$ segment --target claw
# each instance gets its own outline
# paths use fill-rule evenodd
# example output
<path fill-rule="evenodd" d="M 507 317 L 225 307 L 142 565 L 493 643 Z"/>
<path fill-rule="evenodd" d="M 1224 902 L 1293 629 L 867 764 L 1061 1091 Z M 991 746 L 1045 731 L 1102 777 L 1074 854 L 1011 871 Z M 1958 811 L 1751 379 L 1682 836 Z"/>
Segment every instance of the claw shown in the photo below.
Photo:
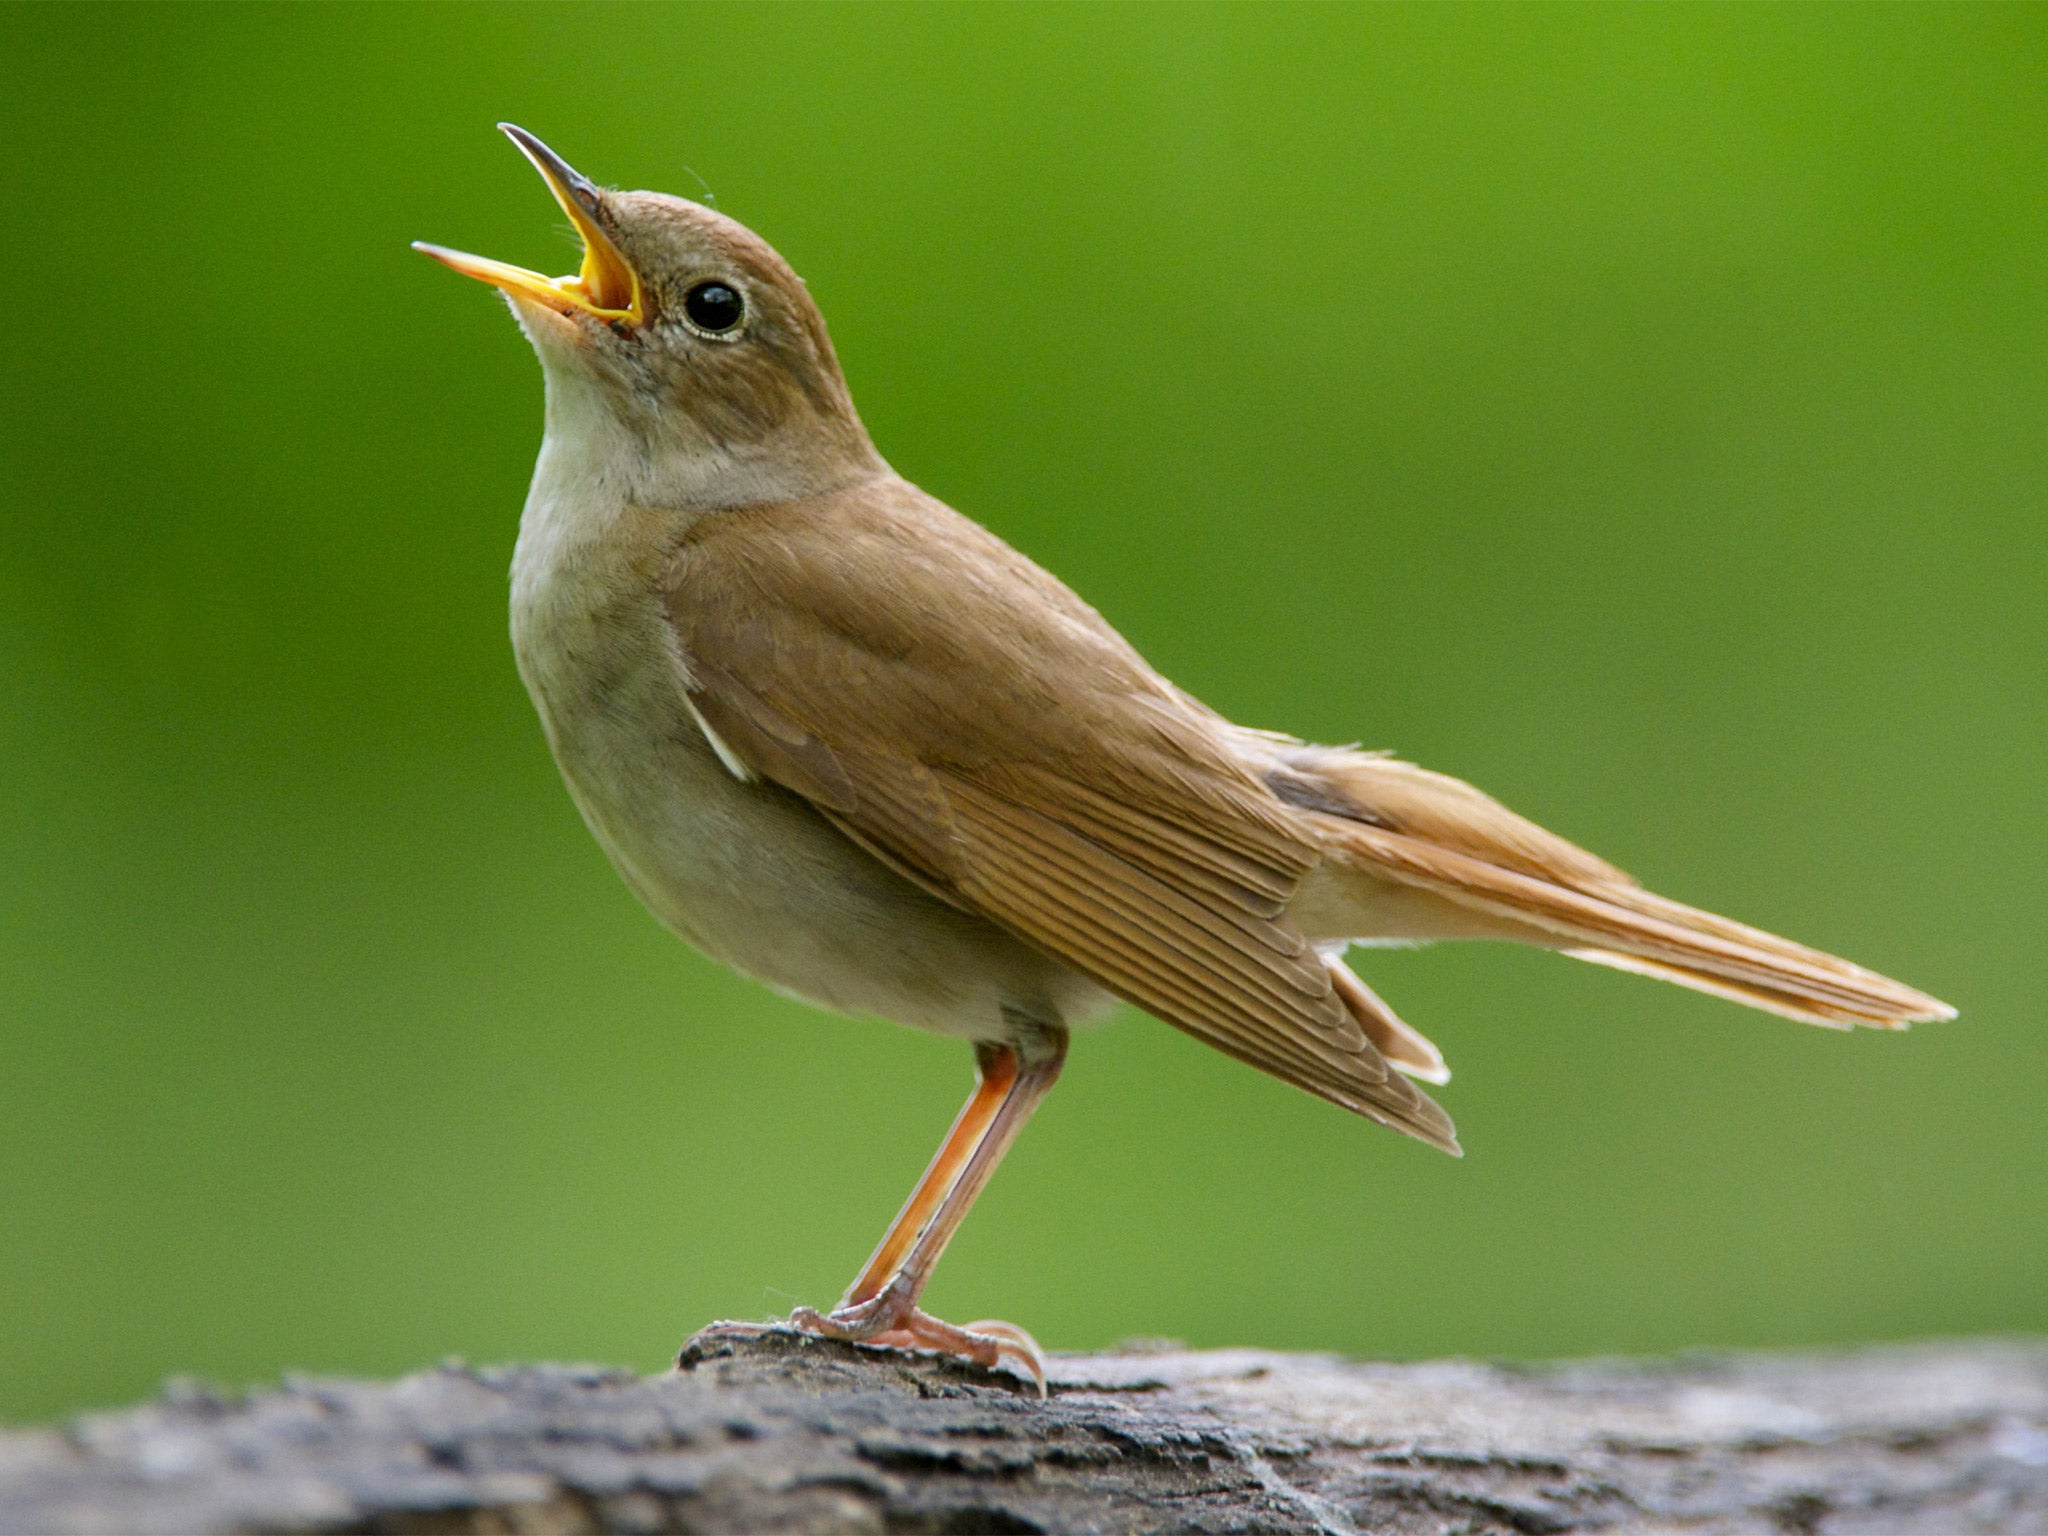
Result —
<path fill-rule="evenodd" d="M 823 1314 L 810 1306 L 797 1306 L 788 1318 L 791 1325 L 803 1331 L 828 1337 L 846 1338 L 851 1336 Z"/>
<path fill-rule="evenodd" d="M 1041 1400 L 1049 1397 L 1045 1354 L 1033 1336 L 1019 1326 L 999 1320 L 985 1319 L 968 1324 L 966 1330 L 970 1335 L 995 1339 L 997 1343 L 999 1356 L 1010 1359 L 1024 1370 L 1034 1382 Z"/>
<path fill-rule="evenodd" d="M 787 1330 L 787 1324 L 719 1320 L 700 1328 L 685 1341 L 675 1360 L 675 1369 L 687 1369 L 693 1350 L 705 1343 L 714 1341 L 758 1338 Z"/>
<path fill-rule="evenodd" d="M 1043 1352 L 1028 1332 L 1010 1323 L 986 1319 L 962 1329 L 893 1299 L 888 1292 L 870 1302 L 825 1314 L 806 1306 L 793 1310 L 789 1324 L 820 1336 L 885 1347 L 930 1351 L 961 1358 L 989 1370 L 1008 1362 L 1029 1378 L 1043 1400 L 1049 1393 Z"/>

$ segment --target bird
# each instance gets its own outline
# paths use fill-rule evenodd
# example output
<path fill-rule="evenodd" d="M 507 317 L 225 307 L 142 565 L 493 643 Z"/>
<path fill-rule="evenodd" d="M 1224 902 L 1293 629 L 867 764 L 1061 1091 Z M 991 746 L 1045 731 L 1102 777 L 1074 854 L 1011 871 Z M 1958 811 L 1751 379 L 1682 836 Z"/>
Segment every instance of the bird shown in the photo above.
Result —
<path fill-rule="evenodd" d="M 932 1351 L 1046 1382 L 1046 1357 L 1026 1329 L 1001 1321 L 948 1324 L 918 1306 L 933 1268 L 1012 1142 L 1061 1073 L 1070 1034 L 1126 1002 L 1254 1068 L 1433 1147 L 1461 1156 L 1452 1121 L 1418 1084 L 1447 1081 L 1444 1056 L 1349 967 L 1347 946 L 1481 938 L 1522 942 L 1822 1026 L 1893 1028 L 1956 1016 L 1946 1003 L 1842 959 L 1664 897 L 1465 783 L 1395 757 L 1237 725 L 1160 675 L 1091 605 L 1025 555 L 893 471 L 862 424 L 818 307 L 786 260 L 747 226 L 684 197 L 600 187 L 521 127 L 499 124 L 537 170 L 583 244 L 579 271 L 559 278 L 420 241 L 414 248 L 500 290 L 543 366 L 545 428 L 510 567 L 514 657 L 570 795 L 621 878 L 665 926 L 702 952 L 788 996 L 965 1040 L 975 1053 L 976 1085 L 926 1171 L 839 1303 L 773 1324 L 715 1323 L 698 1337 L 774 1327 L 858 1343 Z"/>

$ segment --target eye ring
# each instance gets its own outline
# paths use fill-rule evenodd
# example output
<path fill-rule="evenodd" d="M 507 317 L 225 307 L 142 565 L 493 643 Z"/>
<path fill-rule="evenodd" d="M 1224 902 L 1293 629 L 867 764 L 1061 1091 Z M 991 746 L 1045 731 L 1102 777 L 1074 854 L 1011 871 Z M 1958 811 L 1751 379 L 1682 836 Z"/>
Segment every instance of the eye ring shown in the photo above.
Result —
<path fill-rule="evenodd" d="M 693 334 L 710 341 L 727 342 L 737 339 L 743 330 L 748 315 L 745 295 L 736 284 L 720 279 L 708 279 L 694 285 L 685 293 L 681 307 L 683 322 Z"/>

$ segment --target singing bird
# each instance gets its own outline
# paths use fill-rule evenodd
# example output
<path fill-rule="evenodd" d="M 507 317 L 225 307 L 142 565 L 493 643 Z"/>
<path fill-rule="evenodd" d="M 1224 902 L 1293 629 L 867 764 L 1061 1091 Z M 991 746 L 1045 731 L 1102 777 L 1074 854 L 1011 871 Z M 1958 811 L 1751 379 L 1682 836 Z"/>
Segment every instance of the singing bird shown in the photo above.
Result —
<path fill-rule="evenodd" d="M 936 1350 L 1045 1377 L 1030 1335 L 1009 1323 L 946 1324 L 916 1305 L 936 1261 L 1063 1063 L 1070 1030 L 1125 1001 L 1216 1048 L 1348 1110 L 1456 1155 L 1452 1122 L 1411 1080 L 1446 1081 L 1443 1057 L 1346 966 L 1348 943 L 1517 940 L 1821 1025 L 1891 1027 L 1954 1016 L 1943 1002 L 1845 961 L 1665 898 L 1460 781 L 1390 757 L 1236 725 L 1173 685 L 1058 578 L 891 470 L 863 428 L 818 309 L 789 265 L 755 233 L 713 209 L 670 195 L 599 188 L 525 130 L 505 124 L 582 237 L 581 271 L 557 278 L 424 243 L 416 249 L 501 290 L 543 365 L 546 427 L 512 560 L 510 609 L 517 662 L 571 795 L 623 879 L 664 924 L 701 951 L 775 988 L 833 1010 L 878 1016 L 971 1042 L 978 1084 L 913 1193 L 836 1309 L 797 1309 L 789 1324 L 835 1338 Z"/>

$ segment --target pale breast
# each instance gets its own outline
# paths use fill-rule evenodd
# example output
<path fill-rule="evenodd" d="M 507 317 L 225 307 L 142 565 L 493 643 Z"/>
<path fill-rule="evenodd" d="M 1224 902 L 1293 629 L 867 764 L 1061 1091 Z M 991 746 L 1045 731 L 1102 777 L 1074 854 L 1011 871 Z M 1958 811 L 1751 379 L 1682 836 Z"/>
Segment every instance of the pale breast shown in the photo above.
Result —
<path fill-rule="evenodd" d="M 772 785 L 742 782 L 719 757 L 690 710 L 682 685 L 687 665 L 661 607 L 657 582 L 682 523 L 678 514 L 607 504 L 598 486 L 567 487 L 549 473 L 545 450 L 521 528 L 513 572 L 512 632 L 517 660 L 566 783 L 592 831 L 634 893 L 673 931 L 713 957 L 805 1001 L 971 1038 L 999 1038 L 1005 1010 L 1076 1023 L 1104 1012 L 1109 1000 L 1097 987 L 983 920 L 943 903 L 879 863 L 794 795 Z"/>

